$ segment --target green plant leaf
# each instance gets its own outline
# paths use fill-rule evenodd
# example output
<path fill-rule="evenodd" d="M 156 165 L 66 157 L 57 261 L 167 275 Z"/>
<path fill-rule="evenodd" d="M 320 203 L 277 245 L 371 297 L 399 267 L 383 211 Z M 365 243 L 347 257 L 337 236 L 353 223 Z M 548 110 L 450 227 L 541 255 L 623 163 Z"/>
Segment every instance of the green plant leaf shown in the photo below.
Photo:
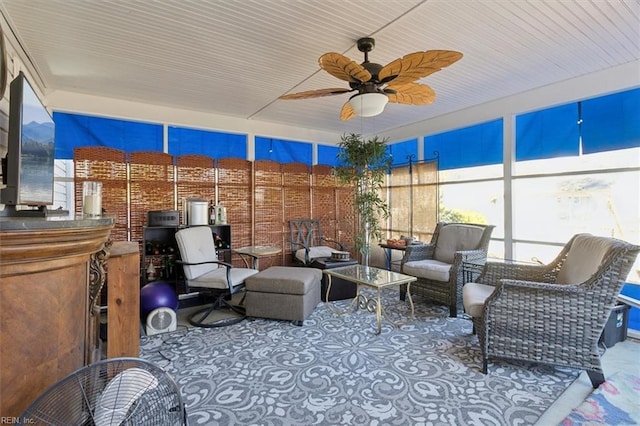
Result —
<path fill-rule="evenodd" d="M 387 138 L 381 138 L 377 136 L 367 139 L 358 134 L 346 134 L 341 137 L 340 150 L 337 156 L 339 166 L 334 168 L 334 172 L 339 182 L 353 186 L 355 193 L 354 205 L 359 215 L 359 231 L 355 239 L 355 249 L 363 253 L 367 253 L 371 250 L 367 245 L 367 241 L 378 240 L 382 239 L 382 230 L 380 222 L 388 218 L 389 210 L 387 202 L 381 195 L 387 173 L 391 164 L 391 157 L 387 149 Z M 369 224 L 369 239 L 365 234 L 365 224 Z"/>

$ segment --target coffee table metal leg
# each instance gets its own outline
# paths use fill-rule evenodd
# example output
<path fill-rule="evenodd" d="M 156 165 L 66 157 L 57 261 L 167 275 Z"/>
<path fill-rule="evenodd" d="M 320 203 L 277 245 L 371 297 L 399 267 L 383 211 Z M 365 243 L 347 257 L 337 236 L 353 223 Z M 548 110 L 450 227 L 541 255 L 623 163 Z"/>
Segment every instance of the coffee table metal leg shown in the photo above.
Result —
<path fill-rule="evenodd" d="M 370 299 L 360 292 L 360 283 L 356 283 L 356 295 L 344 310 L 336 310 L 329 301 L 329 295 L 332 284 L 331 274 L 327 274 L 327 288 L 325 296 L 325 301 L 327 306 L 334 314 L 341 315 L 352 310 L 364 309 L 370 312 L 375 312 L 376 316 L 376 330 L 375 334 L 379 335 L 381 332 L 382 319 L 383 317 L 397 328 L 410 322 L 415 318 L 414 305 L 410 289 L 411 282 L 406 283 L 407 287 L 407 293 L 410 310 L 408 318 L 404 321 L 397 322 L 390 318 L 383 306 L 381 294 L 382 288 L 376 288 L 377 294 L 375 299 Z"/>
<path fill-rule="evenodd" d="M 381 332 L 382 312 L 383 312 L 382 308 L 381 293 L 381 289 L 379 288 L 378 287 L 377 292 L 376 314 L 377 328 L 376 335 L 379 335 Z"/>
<path fill-rule="evenodd" d="M 329 304 L 329 296 L 331 288 L 332 283 L 332 279 L 331 275 L 327 275 L 327 287 L 325 297 L 325 303 Z"/>
<path fill-rule="evenodd" d="M 405 321 L 396 322 L 390 318 L 387 314 L 385 309 L 381 307 L 382 314 L 385 318 L 388 321 L 392 324 L 397 327 L 402 327 L 400 326 L 405 325 L 410 322 L 414 319 L 414 306 L 410 290 L 410 281 L 407 285 L 407 292 L 408 300 L 410 308 L 410 313 L 408 317 Z M 379 301 L 380 305 L 382 303 Z"/>
<path fill-rule="evenodd" d="M 407 293 L 409 301 L 410 307 L 410 314 L 409 318 L 405 324 L 408 322 L 413 321 L 414 317 L 414 306 L 410 290 L 411 281 L 410 283 L 407 283 Z"/>
<path fill-rule="evenodd" d="M 362 297 L 359 290 L 359 286 L 357 286 L 356 294 L 350 303 L 348 307 L 341 311 L 334 308 L 329 300 L 329 296 L 331 289 L 332 282 L 331 275 L 327 274 L 327 288 L 325 298 L 325 302 L 328 307 L 334 314 L 341 315 L 351 310 L 354 310 L 354 305 L 357 311 L 359 301 Z"/>

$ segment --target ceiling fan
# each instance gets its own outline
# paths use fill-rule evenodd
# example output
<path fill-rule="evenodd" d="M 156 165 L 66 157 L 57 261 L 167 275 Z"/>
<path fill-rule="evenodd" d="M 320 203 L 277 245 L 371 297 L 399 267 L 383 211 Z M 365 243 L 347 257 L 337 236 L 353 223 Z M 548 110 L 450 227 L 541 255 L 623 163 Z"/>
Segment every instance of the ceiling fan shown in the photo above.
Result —
<path fill-rule="evenodd" d="M 339 53 L 331 52 L 323 54 L 318 61 L 321 68 L 335 77 L 349 83 L 349 88 L 330 88 L 305 91 L 281 96 L 280 99 L 303 99 L 321 97 L 356 92 L 342 107 L 340 118 L 344 121 L 357 116 L 372 116 L 380 114 L 388 102 L 412 105 L 430 105 L 435 99 L 435 93 L 431 87 L 415 81 L 452 64 L 462 58 L 462 53 L 454 51 L 440 50 L 421 51 L 409 54 L 395 60 L 384 66 L 376 63 L 369 62 L 368 55 L 374 48 L 376 41 L 372 38 L 360 38 L 357 43 L 358 50 L 364 53 L 364 62 L 359 64 Z"/>

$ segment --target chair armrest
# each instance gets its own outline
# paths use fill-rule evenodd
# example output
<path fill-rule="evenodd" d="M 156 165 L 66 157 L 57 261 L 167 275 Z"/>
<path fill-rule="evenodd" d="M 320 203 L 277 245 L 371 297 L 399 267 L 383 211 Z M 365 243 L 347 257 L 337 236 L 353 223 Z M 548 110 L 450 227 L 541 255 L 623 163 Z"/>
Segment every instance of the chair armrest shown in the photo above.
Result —
<path fill-rule="evenodd" d="M 487 255 L 486 251 L 479 249 L 474 250 L 466 250 L 456 251 L 454 255 L 454 265 L 460 265 L 464 262 L 481 262 L 486 259 Z"/>
<path fill-rule="evenodd" d="M 411 261 L 421 260 L 433 258 L 433 254 L 435 250 L 435 246 L 431 244 L 416 244 L 414 245 L 407 245 L 405 249 L 404 255 L 401 261 L 402 264 Z"/>
<path fill-rule="evenodd" d="M 212 264 L 216 264 L 221 265 L 226 267 L 225 271 L 226 279 L 227 286 L 230 292 L 233 294 L 233 287 L 230 275 L 230 271 L 233 267 L 233 265 L 229 263 L 222 261 L 211 261 L 191 263 L 187 262 L 177 259 L 176 263 L 184 265 L 195 265 Z"/>
<path fill-rule="evenodd" d="M 301 243 L 291 242 L 292 258 L 293 262 L 299 261 L 296 257 L 296 252 L 301 249 L 305 249 L 304 264 L 305 265 L 309 264 L 310 260 L 309 258 L 310 248 L 306 246 L 307 245 Z"/>
<path fill-rule="evenodd" d="M 222 261 L 210 261 L 193 263 L 185 262 L 177 258 L 175 262 L 179 264 L 191 266 L 195 265 L 212 264 L 217 264 L 225 266 L 229 268 L 233 268 L 233 265 L 229 263 Z"/>
<path fill-rule="evenodd" d="M 552 283 L 529 281 L 510 279 L 503 279 L 498 282 L 498 286 L 510 291 L 521 291 L 528 290 L 543 291 L 556 292 L 558 295 L 563 294 L 584 293 L 585 289 L 579 285 L 560 284 Z"/>
<path fill-rule="evenodd" d="M 452 271 L 454 271 L 457 280 L 462 280 L 463 283 L 470 282 L 474 282 L 480 274 L 486 261 L 487 254 L 485 250 L 479 249 L 472 250 L 464 250 L 456 251 L 454 255 L 454 260 L 452 264 Z M 473 267 L 470 266 L 472 263 Z"/>
<path fill-rule="evenodd" d="M 290 244 L 293 251 L 295 251 L 300 248 L 308 248 L 304 245 L 305 244 L 295 242 L 291 242 Z M 294 248 L 294 246 L 299 247 L 299 248 Z"/>
<path fill-rule="evenodd" d="M 505 279 L 497 282 L 496 288 L 485 302 L 485 313 L 495 310 L 495 312 L 509 312 L 508 316 L 514 317 L 522 315 L 531 319 L 535 317 L 535 312 L 544 312 L 543 319 L 553 321 L 553 317 L 548 316 L 552 313 L 563 316 L 568 315 L 567 308 L 568 302 L 573 299 L 582 299 L 585 292 L 585 288 L 577 285 L 553 284 L 530 281 L 510 280 Z"/>
<path fill-rule="evenodd" d="M 476 282 L 491 285 L 497 285 L 499 280 L 508 279 L 512 280 L 525 281 L 540 283 L 554 283 L 558 272 L 548 265 L 536 264 L 530 264 L 506 261 L 502 262 L 487 261 L 480 276 L 476 280 Z"/>
<path fill-rule="evenodd" d="M 554 284 L 519 280 L 504 279 L 497 282 L 495 290 L 487 299 L 485 303 L 485 316 L 486 320 L 502 317 L 506 323 L 515 322 L 520 318 L 525 322 L 540 321 L 554 321 L 561 317 L 569 318 L 573 315 L 569 306 L 573 306 L 583 310 L 580 300 L 584 299 L 586 291 L 584 287 L 577 285 Z"/>
<path fill-rule="evenodd" d="M 320 242 L 325 241 L 329 243 L 335 244 L 339 247 L 340 251 L 344 251 L 344 247 L 342 243 L 341 243 L 336 240 L 323 236 L 320 237 Z"/>

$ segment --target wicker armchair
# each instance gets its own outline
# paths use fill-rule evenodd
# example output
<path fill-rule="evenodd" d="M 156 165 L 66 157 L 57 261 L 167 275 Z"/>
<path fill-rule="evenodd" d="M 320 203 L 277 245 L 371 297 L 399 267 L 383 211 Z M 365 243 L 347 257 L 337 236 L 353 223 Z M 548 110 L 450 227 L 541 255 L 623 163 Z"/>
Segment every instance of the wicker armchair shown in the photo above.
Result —
<path fill-rule="evenodd" d="M 483 361 L 482 370 L 487 373 L 489 358 L 519 360 L 586 370 L 594 388 L 604 381 L 598 345 L 599 339 L 627 276 L 638 254 L 640 247 L 613 238 L 599 237 L 588 234 L 576 234 L 550 264 L 486 263 L 483 271 L 474 283 L 469 283 L 463 288 L 464 310 L 471 316 L 478 336 Z"/>
<path fill-rule="evenodd" d="M 462 310 L 462 289 L 465 279 L 462 266 L 464 262 L 472 262 L 480 263 L 486 260 L 489 241 L 494 225 L 439 222 L 436 226 L 430 244 L 416 245 L 407 245 L 401 264 L 401 273 L 417 277 L 417 281 L 411 284 L 412 294 L 422 296 L 449 307 L 451 317 L 456 317 L 458 312 Z M 400 297 L 404 300 L 406 293 L 406 287 L 401 287 Z"/>

